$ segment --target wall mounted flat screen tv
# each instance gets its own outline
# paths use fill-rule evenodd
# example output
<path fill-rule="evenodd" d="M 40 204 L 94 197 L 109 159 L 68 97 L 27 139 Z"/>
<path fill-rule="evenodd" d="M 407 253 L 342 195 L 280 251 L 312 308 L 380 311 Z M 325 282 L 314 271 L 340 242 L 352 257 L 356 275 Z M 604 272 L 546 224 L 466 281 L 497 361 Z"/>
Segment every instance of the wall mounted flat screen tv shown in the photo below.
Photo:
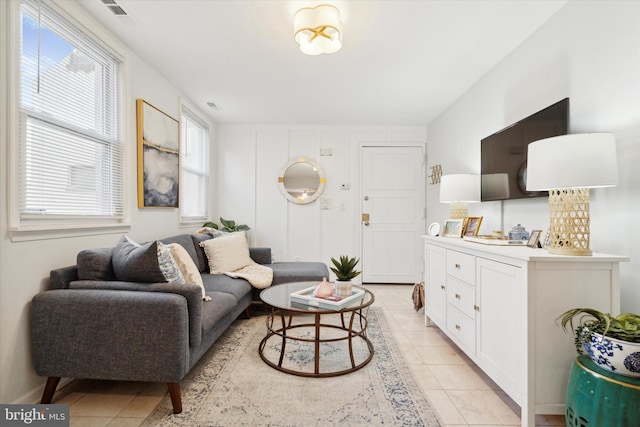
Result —
<path fill-rule="evenodd" d="M 526 168 L 528 144 L 534 141 L 550 137 L 567 134 L 569 129 L 569 97 L 560 101 L 505 128 L 481 140 L 481 158 L 482 190 L 481 197 L 482 201 L 516 199 L 538 197 L 546 197 L 549 193 L 545 191 L 530 192 L 526 191 Z"/>

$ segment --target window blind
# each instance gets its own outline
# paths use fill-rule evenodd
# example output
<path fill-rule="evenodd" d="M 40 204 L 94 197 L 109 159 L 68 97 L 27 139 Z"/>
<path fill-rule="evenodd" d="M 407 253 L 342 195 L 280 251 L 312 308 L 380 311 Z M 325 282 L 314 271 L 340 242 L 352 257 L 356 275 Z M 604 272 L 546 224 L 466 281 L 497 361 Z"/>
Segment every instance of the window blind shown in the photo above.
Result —
<path fill-rule="evenodd" d="M 208 136 L 209 132 L 207 125 L 188 109 L 183 106 L 181 114 L 181 163 L 180 206 L 181 221 L 188 222 L 202 221 L 208 219 L 208 202 L 207 193 L 209 174 L 209 159 L 208 150 L 209 140 Z"/>
<path fill-rule="evenodd" d="M 109 50 L 47 4 L 36 0 L 22 0 L 21 5 L 20 116 L 19 177 L 19 206 L 21 219 L 100 218 L 119 219 L 123 217 L 123 143 L 122 139 L 120 71 L 121 63 Z"/>

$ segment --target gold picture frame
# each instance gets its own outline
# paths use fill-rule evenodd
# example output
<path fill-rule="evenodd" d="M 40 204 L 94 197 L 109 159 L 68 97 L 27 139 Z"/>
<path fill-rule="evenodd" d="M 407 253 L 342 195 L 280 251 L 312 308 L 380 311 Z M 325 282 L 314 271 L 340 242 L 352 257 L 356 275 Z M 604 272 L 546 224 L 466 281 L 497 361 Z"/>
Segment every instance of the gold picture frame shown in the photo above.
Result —
<path fill-rule="evenodd" d="M 180 130 L 178 121 L 142 99 L 136 100 L 137 117 L 138 204 L 138 208 L 155 207 L 164 207 L 177 208 L 179 204 L 179 162 Z"/>
<path fill-rule="evenodd" d="M 442 236 L 445 237 L 456 237 L 461 238 L 464 224 L 464 219 L 447 219 L 444 224 Z"/>
<path fill-rule="evenodd" d="M 483 216 L 472 216 L 466 218 L 463 230 L 463 236 L 477 236 L 482 222 Z"/>
<path fill-rule="evenodd" d="M 540 239 L 542 232 L 542 230 L 532 230 L 528 241 L 526 246 L 533 248 L 538 248 L 542 246 L 540 243 Z"/>

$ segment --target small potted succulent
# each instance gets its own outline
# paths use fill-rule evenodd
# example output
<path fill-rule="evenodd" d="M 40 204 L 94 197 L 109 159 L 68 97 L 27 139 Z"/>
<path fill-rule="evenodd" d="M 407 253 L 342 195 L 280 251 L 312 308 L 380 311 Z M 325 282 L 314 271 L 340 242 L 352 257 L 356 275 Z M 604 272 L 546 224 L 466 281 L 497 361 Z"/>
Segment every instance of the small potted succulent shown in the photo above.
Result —
<path fill-rule="evenodd" d="M 565 311 L 558 319 L 565 333 L 570 327 L 574 332 L 574 343 L 579 354 L 586 352 L 598 366 L 621 375 L 633 377 L 640 377 L 640 316 L 635 314 L 627 313 L 615 317 L 591 308 L 576 308 Z M 574 321 L 578 323 L 574 328 Z"/>
<path fill-rule="evenodd" d="M 355 269 L 360 259 L 358 259 L 344 255 L 337 259 L 332 257 L 331 261 L 334 267 L 330 267 L 331 271 L 336 275 L 335 292 L 335 296 L 341 299 L 352 295 L 352 279 L 358 276 L 361 272 Z"/>

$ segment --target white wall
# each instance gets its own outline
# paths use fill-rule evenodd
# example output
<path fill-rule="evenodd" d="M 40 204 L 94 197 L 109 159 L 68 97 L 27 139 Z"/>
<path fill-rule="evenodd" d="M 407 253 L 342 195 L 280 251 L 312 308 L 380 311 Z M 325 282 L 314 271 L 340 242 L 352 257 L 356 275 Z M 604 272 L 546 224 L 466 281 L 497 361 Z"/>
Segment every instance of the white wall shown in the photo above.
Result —
<path fill-rule="evenodd" d="M 235 219 L 251 226 L 252 245 L 270 247 L 275 261 L 321 261 L 329 264 L 330 257 L 345 254 L 360 257 L 359 147 L 364 143 L 387 143 L 391 145 L 404 142 L 424 143 L 426 128 L 421 126 L 410 127 L 280 126 L 230 126 L 220 125 L 217 134 L 217 177 L 216 204 L 219 208 L 218 216 Z M 326 187 L 320 199 L 308 205 L 299 205 L 287 201 L 279 190 L 278 179 L 289 159 L 301 156 L 313 159 L 321 165 L 326 175 Z M 320 155 L 321 149 L 330 149 L 332 156 Z M 339 189 L 342 183 L 349 184 L 350 190 Z"/>
<path fill-rule="evenodd" d="M 596 251 L 630 256 L 632 262 L 621 265 L 622 311 L 640 312 L 640 249 L 638 245 L 640 234 L 637 224 L 640 207 L 640 96 L 640 3 L 631 1 L 570 2 L 510 55 L 498 64 L 446 111 L 428 125 L 428 165 L 441 164 L 445 173 L 480 173 L 480 140 L 485 137 L 565 97 L 570 97 L 570 132 L 614 132 L 617 140 L 620 184 L 616 188 L 591 189 L 591 248 Z M 546 197 L 528 200 L 504 201 L 504 225 L 506 230 L 520 222 L 528 229 L 547 229 L 549 223 Z M 470 204 L 470 215 L 483 215 L 480 234 L 488 234 L 500 226 L 500 202 Z M 438 203 L 439 185 L 429 185 L 427 189 L 428 222 L 441 222 L 448 217 L 448 205 Z"/>
<path fill-rule="evenodd" d="M 7 49 L 8 26 L 2 21 L 0 44 L 3 66 L 0 87 L 2 91 L 0 134 L 0 222 L 0 403 L 27 403 L 39 401 L 45 380 L 35 375 L 31 356 L 29 308 L 32 297 L 47 286 L 49 271 L 55 268 L 75 264 L 76 254 L 82 249 L 93 247 L 109 247 L 115 245 L 120 235 L 112 234 L 20 242 L 13 242 L 8 234 L 6 213 L 7 187 L 7 129 L 16 123 L 6 123 L 7 117 L 5 69 Z M 135 240 L 144 241 L 175 234 L 193 232 L 195 228 L 182 228 L 179 224 L 179 214 L 177 209 L 137 209 L 137 201 L 135 107 L 135 98 L 142 98 L 173 117 L 179 119 L 181 95 L 174 86 L 137 57 L 120 46 L 119 51 L 127 57 L 127 92 L 124 100 L 126 128 L 125 132 L 126 152 L 125 159 L 126 195 L 132 223 L 129 235 Z M 101 27 L 70 2 L 62 2 L 65 8 L 95 33 L 112 44 L 118 45 Z M 9 2 L 1 1 L 0 6 L 0 17 L 9 19 Z"/>

